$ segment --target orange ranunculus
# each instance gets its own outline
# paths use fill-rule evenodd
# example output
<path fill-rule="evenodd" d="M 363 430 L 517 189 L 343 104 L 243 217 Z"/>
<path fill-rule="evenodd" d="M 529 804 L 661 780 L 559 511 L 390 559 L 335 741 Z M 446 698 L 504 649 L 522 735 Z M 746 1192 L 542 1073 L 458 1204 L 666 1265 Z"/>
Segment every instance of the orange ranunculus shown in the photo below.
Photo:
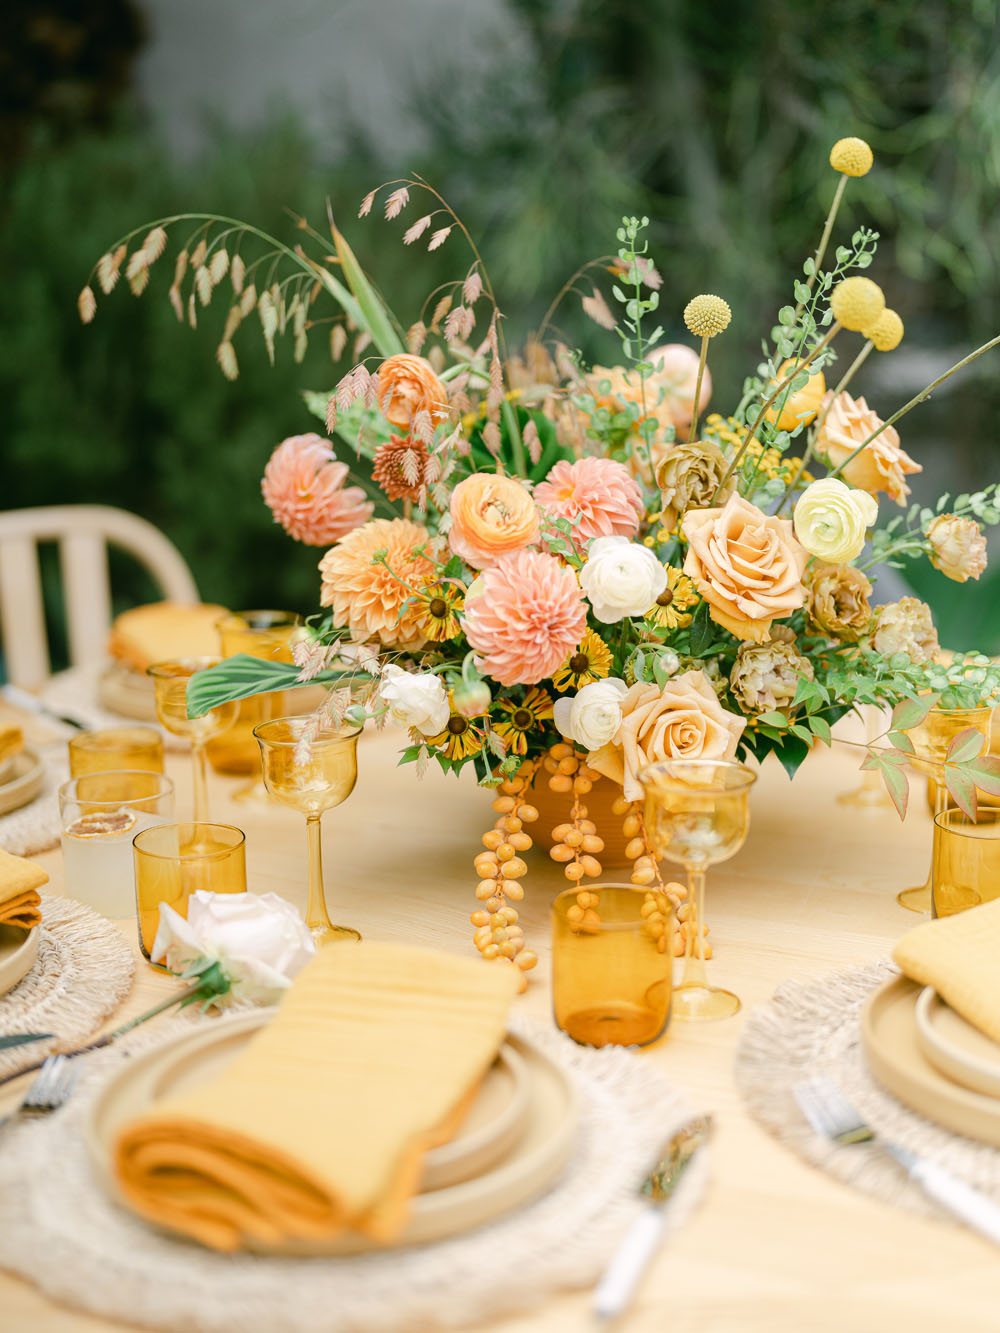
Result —
<path fill-rule="evenodd" d="M 768 639 L 772 621 L 790 614 L 804 604 L 805 594 L 802 577 L 809 555 L 795 537 L 791 521 L 767 515 L 744 498 L 734 494 L 723 507 L 688 511 L 682 519 L 682 532 L 689 545 L 683 571 L 692 578 L 709 607 L 711 619 L 745 641 L 763 642 Z"/>
<path fill-rule="evenodd" d="M 447 392 L 428 361 L 421 357 L 409 354 L 397 354 L 386 359 L 378 370 L 378 397 L 383 414 L 392 425 L 404 428 L 410 427 L 419 413 L 426 412 L 432 429 L 448 416 Z"/>
<path fill-rule="evenodd" d="M 475 569 L 489 568 L 505 555 L 535 544 L 539 536 L 539 517 L 535 502 L 524 486 L 510 477 L 488 473 L 475 473 L 458 484 L 452 493 L 450 508 L 452 523 L 448 536 L 452 551 Z"/>
<path fill-rule="evenodd" d="M 774 406 L 766 411 L 766 418 L 781 430 L 790 431 L 799 425 L 806 425 L 814 419 L 819 409 L 826 391 L 825 377 L 822 371 L 811 372 L 806 368 L 809 377 L 806 385 L 797 391 L 789 392 L 779 416 L 776 410 L 782 403 L 786 390 L 779 394 Z M 794 360 L 786 360 L 778 370 L 778 379 L 769 386 L 769 392 L 790 374 L 796 364 Z"/>
<path fill-rule="evenodd" d="M 885 426 L 866 447 L 844 467 L 842 475 L 846 482 L 873 495 L 882 492 L 899 505 L 904 505 L 911 492 L 904 477 L 923 470 L 901 447 L 899 435 L 893 426 Z M 824 421 L 815 441 L 816 452 L 834 467 L 840 466 L 883 423 L 862 397 L 853 400 L 848 393 L 842 392 L 833 399 L 831 394 L 824 400 L 830 404 Z"/>

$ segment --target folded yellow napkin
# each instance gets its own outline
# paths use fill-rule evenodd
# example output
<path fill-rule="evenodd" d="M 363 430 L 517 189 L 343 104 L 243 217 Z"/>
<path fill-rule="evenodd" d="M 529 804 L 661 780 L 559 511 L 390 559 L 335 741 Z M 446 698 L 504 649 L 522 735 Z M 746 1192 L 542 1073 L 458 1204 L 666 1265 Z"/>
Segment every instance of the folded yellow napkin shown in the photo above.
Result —
<path fill-rule="evenodd" d="M 908 931 L 896 944 L 892 957 L 906 975 L 919 983 L 932 986 L 951 1007 L 969 1022 L 996 1041 L 1000 1041 L 1000 898 L 943 918 L 925 922 Z"/>
<path fill-rule="evenodd" d="M 32 861 L 10 854 L 0 848 L 0 925 L 11 925 L 30 929 L 41 923 L 40 898 L 37 889 L 48 881 L 49 877 L 46 871 Z"/>
<path fill-rule="evenodd" d="M 250 1241 L 274 1243 L 290 1238 L 330 1238 L 351 1227 L 382 1242 L 393 1239 L 404 1226 L 425 1151 L 451 1137 L 501 1043 L 518 979 L 514 969 L 397 944 L 344 942 L 323 946 L 286 994 L 276 1018 L 211 1082 L 161 1102 L 122 1129 L 115 1148 L 115 1170 L 124 1195 L 142 1215 L 220 1250 L 233 1250 Z"/>
<path fill-rule="evenodd" d="M 0 723 L 0 765 L 21 752 L 24 746 L 23 732 L 18 724 Z"/>

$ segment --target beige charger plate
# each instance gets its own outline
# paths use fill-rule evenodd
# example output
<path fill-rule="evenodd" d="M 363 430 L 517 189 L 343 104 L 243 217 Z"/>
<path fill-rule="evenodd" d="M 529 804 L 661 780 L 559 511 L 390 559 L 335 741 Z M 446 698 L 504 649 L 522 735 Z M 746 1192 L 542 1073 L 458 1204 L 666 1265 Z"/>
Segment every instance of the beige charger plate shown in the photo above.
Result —
<path fill-rule="evenodd" d="M 1000 1098 L 1000 1045 L 968 1022 L 945 1002 L 932 987 L 925 987 L 916 1002 L 915 1015 L 918 1042 L 924 1055 L 943 1075 L 965 1087 L 994 1098 Z"/>
<path fill-rule="evenodd" d="M 98 701 L 107 710 L 118 715 L 146 722 L 157 722 L 155 688 L 151 678 L 140 672 L 118 663 L 110 663 L 98 678 L 97 691 Z"/>
<path fill-rule="evenodd" d="M 38 953 L 40 930 L 37 926 L 29 930 L 11 925 L 0 925 L 0 997 L 11 990 L 32 968 Z"/>
<path fill-rule="evenodd" d="M 37 797 L 43 789 L 45 776 L 43 764 L 37 751 L 27 746 L 10 760 L 9 771 L 5 764 L 6 778 L 0 784 L 0 815 L 9 813 L 25 806 Z"/>
<path fill-rule="evenodd" d="M 930 1063 L 921 1049 L 916 1016 L 917 1002 L 924 988 L 904 977 L 897 977 L 882 985 L 866 1002 L 861 1021 L 862 1044 L 870 1067 L 876 1079 L 908 1106 L 948 1129 L 1000 1148 L 1000 1101 L 964 1087 L 947 1077 Z"/>
<path fill-rule="evenodd" d="M 567 1074 L 530 1042 L 510 1034 L 454 1140 L 428 1152 L 420 1191 L 412 1203 L 409 1220 L 394 1246 L 436 1241 L 497 1217 L 541 1194 L 560 1172 L 571 1154 L 576 1132 L 576 1094 Z M 127 1209 L 129 1205 L 119 1192 L 113 1169 L 114 1144 L 121 1125 L 149 1109 L 160 1098 L 189 1090 L 216 1076 L 276 1011 L 264 1010 L 174 1039 L 128 1063 L 110 1080 L 93 1105 L 85 1127 L 86 1144 L 103 1186 Z M 324 1242 L 291 1241 L 284 1245 L 252 1247 L 263 1253 L 348 1255 L 383 1248 L 362 1235 L 351 1233 Z"/>

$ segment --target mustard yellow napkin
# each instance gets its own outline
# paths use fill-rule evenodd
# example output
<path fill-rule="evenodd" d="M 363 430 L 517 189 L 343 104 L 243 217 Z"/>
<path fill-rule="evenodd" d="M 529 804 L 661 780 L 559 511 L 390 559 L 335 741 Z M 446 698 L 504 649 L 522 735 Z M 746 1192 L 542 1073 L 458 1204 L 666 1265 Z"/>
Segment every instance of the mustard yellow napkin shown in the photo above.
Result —
<path fill-rule="evenodd" d="M 514 969 L 396 944 L 343 942 L 323 946 L 286 994 L 276 1018 L 211 1082 L 161 1102 L 122 1129 L 115 1148 L 115 1170 L 124 1195 L 142 1215 L 220 1250 L 233 1250 L 250 1241 L 273 1243 L 290 1238 L 330 1238 L 350 1227 L 381 1241 L 391 1240 L 403 1227 L 427 1149 L 450 1138 L 504 1037 L 509 1006 L 518 986 Z"/>
<path fill-rule="evenodd" d="M 49 880 L 49 874 L 34 862 L 11 854 L 0 849 L 0 925 L 11 925 L 30 929 L 41 923 L 40 898 L 37 889 Z"/>
<path fill-rule="evenodd" d="M 924 985 L 931 985 L 951 1007 L 969 1022 L 996 1041 L 1000 1042 L 1000 898 L 941 919 L 924 922 L 907 932 L 896 944 L 892 957 L 907 976 Z"/>

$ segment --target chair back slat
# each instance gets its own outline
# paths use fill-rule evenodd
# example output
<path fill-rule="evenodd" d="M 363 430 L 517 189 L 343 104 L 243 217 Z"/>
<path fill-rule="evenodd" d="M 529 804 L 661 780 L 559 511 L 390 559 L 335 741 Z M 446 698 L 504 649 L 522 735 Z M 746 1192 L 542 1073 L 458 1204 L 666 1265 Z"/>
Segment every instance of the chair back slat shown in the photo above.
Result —
<path fill-rule="evenodd" d="M 101 661 L 106 655 L 108 635 L 111 623 L 111 603 L 107 548 L 102 536 L 92 533 L 76 533 L 63 538 L 59 548 L 71 665 L 81 666 Z"/>
<path fill-rule="evenodd" d="M 34 685 L 44 681 L 49 673 L 49 655 L 37 547 L 31 536 L 23 535 L 0 542 L 0 623 L 7 676 L 15 685 Z"/>
<path fill-rule="evenodd" d="M 150 573 L 166 599 L 183 603 L 199 602 L 199 591 L 184 559 L 168 538 L 147 520 L 125 511 L 101 505 L 71 505 L 30 508 L 0 513 L 0 634 L 6 676 L 12 683 L 29 688 L 42 684 L 51 671 L 37 548 L 38 542 L 58 542 L 71 660 L 74 665 L 90 664 L 104 658 L 112 612 L 107 553 L 108 543 L 127 550 Z"/>

